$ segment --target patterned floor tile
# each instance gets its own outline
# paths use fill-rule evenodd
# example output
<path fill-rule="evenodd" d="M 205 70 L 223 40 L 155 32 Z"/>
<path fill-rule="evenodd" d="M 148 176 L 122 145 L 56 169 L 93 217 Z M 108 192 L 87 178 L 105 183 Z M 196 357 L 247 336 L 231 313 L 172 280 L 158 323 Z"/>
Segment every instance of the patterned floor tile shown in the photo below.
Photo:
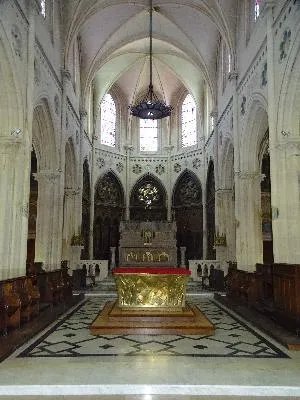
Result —
<path fill-rule="evenodd" d="M 90 334 L 88 327 L 97 316 L 109 298 L 92 297 L 64 318 L 59 320 L 57 324 L 21 353 L 18 357 L 66 357 L 101 356 L 150 356 L 148 355 L 207 357 L 235 357 L 258 358 L 284 358 L 289 357 L 262 335 L 243 322 L 212 299 L 189 298 L 189 302 L 198 306 L 201 310 L 216 326 L 216 333 L 212 336 L 184 335 L 106 335 L 94 336 Z"/>

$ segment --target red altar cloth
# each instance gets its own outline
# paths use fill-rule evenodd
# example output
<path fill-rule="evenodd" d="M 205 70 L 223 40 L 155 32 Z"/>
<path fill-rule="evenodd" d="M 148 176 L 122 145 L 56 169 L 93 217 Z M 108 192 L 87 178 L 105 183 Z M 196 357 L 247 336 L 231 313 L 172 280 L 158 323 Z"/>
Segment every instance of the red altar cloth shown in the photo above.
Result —
<path fill-rule="evenodd" d="M 119 267 L 121 268 L 116 268 L 113 270 L 113 274 L 151 274 L 172 275 L 191 275 L 191 271 L 181 268 L 169 268 L 163 267 L 165 268 L 155 267 Z"/>

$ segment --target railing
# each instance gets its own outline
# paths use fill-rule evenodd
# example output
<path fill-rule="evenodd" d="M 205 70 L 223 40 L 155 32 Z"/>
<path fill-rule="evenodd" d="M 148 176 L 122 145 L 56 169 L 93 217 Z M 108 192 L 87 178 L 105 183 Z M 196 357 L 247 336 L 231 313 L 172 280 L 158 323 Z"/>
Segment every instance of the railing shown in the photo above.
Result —
<path fill-rule="evenodd" d="M 87 277 L 94 277 L 96 282 L 105 280 L 107 278 L 108 274 L 108 260 L 80 260 L 79 264 L 80 268 L 81 269 L 86 268 L 87 272 Z"/>
<path fill-rule="evenodd" d="M 202 281 L 202 278 L 210 275 L 210 271 L 213 267 L 213 269 L 218 269 L 223 270 L 225 275 L 227 274 L 227 270 L 226 266 L 222 265 L 222 262 L 219 260 L 190 260 L 188 261 L 189 265 L 189 269 L 191 272 L 191 278 L 195 281 Z"/>

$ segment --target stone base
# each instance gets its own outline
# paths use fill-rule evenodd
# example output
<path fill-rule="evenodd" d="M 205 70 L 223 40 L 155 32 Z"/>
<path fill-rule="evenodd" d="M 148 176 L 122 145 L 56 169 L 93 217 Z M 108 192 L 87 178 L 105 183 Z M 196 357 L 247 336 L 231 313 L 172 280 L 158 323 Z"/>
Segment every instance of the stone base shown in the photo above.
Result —
<path fill-rule="evenodd" d="M 89 328 L 92 335 L 113 334 L 176 334 L 199 335 L 213 335 L 215 332 L 215 327 L 201 312 L 196 305 L 187 304 L 182 311 L 162 310 L 150 308 L 131 309 L 121 309 L 116 302 L 107 302 L 103 309 Z"/>

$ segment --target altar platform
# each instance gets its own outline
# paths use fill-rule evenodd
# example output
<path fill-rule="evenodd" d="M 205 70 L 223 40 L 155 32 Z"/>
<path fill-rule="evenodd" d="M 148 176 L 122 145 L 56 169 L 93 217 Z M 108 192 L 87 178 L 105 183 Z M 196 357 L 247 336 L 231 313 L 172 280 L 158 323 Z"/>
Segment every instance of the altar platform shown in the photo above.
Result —
<path fill-rule="evenodd" d="M 197 306 L 187 303 L 183 310 L 179 312 L 171 309 L 167 311 L 153 308 L 129 309 L 123 309 L 119 307 L 117 301 L 112 302 L 107 302 L 103 309 L 97 317 L 89 327 L 91 333 L 95 335 L 112 334 L 110 335 L 123 334 L 175 334 L 198 335 L 214 335 L 215 331 L 215 327 L 204 315 Z"/>

